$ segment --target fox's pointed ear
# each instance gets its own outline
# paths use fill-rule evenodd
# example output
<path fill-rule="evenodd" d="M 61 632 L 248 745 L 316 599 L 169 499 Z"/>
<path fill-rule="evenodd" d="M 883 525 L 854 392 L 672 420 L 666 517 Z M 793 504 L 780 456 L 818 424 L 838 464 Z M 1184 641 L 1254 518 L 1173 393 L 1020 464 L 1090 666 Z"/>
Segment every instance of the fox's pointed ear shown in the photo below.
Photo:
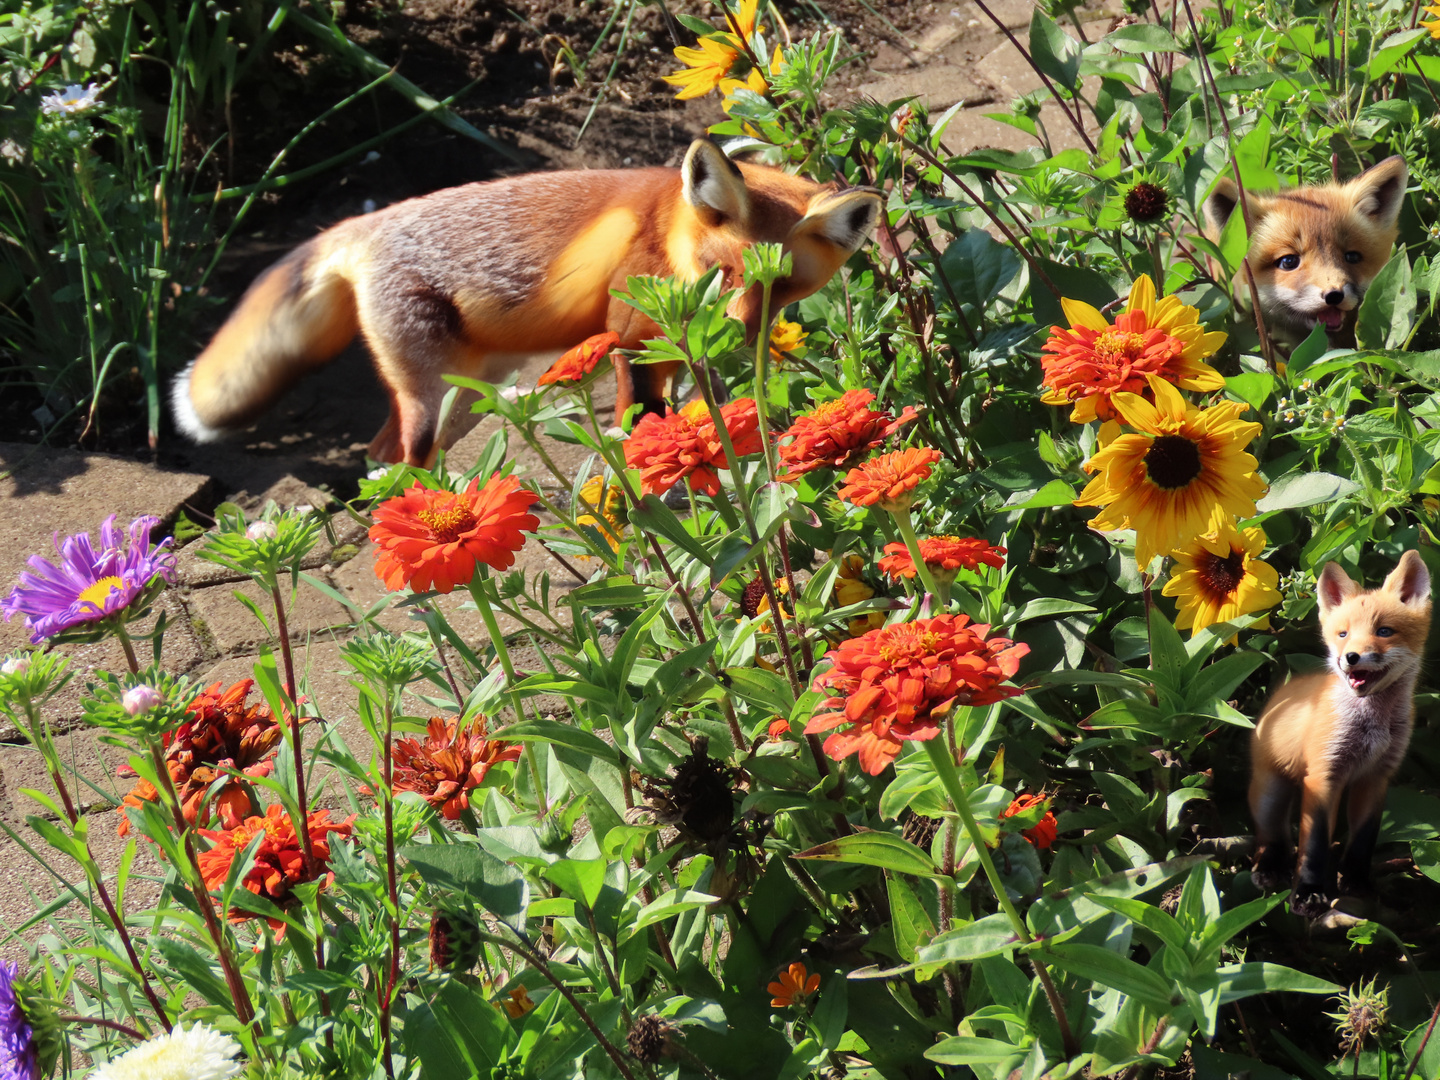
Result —
<path fill-rule="evenodd" d="M 721 221 L 742 221 L 748 216 L 750 203 L 748 190 L 739 167 L 729 159 L 715 142 L 707 138 L 694 140 L 689 148 L 681 167 L 683 196 L 686 202 L 704 214 L 715 215 Z"/>
<path fill-rule="evenodd" d="M 1239 204 L 1239 191 L 1234 181 L 1228 177 L 1221 177 L 1216 183 L 1211 193 L 1205 200 L 1203 209 L 1208 228 L 1214 237 L 1218 238 L 1228 220 Z"/>
<path fill-rule="evenodd" d="M 1408 167 L 1400 155 L 1392 155 L 1353 178 L 1346 186 L 1354 193 L 1356 209 L 1382 227 L 1393 227 L 1398 219 L 1408 181 Z"/>
<path fill-rule="evenodd" d="M 876 227 L 882 208 L 882 196 L 879 191 L 871 188 L 854 187 L 831 193 L 827 192 L 812 199 L 806 214 L 792 229 L 792 238 L 808 235 L 824 238 L 844 253 L 842 263 L 868 240 Z"/>
<path fill-rule="evenodd" d="M 1337 562 L 1329 562 L 1324 566 L 1317 583 L 1317 590 L 1320 612 L 1322 617 L 1359 591 L 1359 585 L 1347 575 Z"/>
<path fill-rule="evenodd" d="M 1430 605 L 1431 591 L 1431 580 L 1428 568 L 1417 551 L 1411 550 L 1404 553 L 1396 567 L 1385 580 L 1384 589 L 1397 597 L 1400 601 L 1408 606 L 1426 607 Z"/>

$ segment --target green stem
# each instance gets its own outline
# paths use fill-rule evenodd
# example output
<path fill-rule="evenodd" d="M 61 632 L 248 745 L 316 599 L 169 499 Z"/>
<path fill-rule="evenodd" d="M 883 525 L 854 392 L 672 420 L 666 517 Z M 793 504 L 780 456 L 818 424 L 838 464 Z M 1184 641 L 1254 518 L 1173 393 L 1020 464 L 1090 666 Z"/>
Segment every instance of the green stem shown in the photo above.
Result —
<path fill-rule="evenodd" d="M 517 722 L 525 720 L 526 716 L 522 698 L 516 687 L 515 671 L 506 645 L 490 605 L 486 585 L 489 579 L 488 568 L 479 579 L 472 579 L 469 589 L 484 622 L 492 644 L 505 676 Z M 528 740 L 523 743 L 523 751 L 533 780 L 540 817 L 545 817 L 548 813 L 540 769 L 533 750 L 533 744 Z"/>
<path fill-rule="evenodd" d="M 920 580 L 927 591 L 935 595 L 944 603 L 948 603 L 948 589 L 943 594 L 921 554 L 918 537 L 915 532 L 908 506 L 890 512 L 910 554 Z"/>
<path fill-rule="evenodd" d="M 132 674 L 138 674 L 140 668 L 136 654 L 134 650 L 132 641 L 121 622 L 117 621 L 114 625 L 115 632 L 123 650 L 127 663 Z"/>
<path fill-rule="evenodd" d="M 1029 946 L 1034 940 L 1022 916 L 1009 897 L 970 807 L 955 765 L 952 749 L 945 738 L 933 738 L 920 743 L 935 768 L 950 799 L 966 830 L 967 835 L 1000 906 L 1021 942 Z M 1062 1001 L 1042 961 L 1032 953 L 1029 957 L 1042 984 L 1057 1022 L 1068 1059 L 1079 1054 L 1079 1046 L 1070 1027 Z"/>

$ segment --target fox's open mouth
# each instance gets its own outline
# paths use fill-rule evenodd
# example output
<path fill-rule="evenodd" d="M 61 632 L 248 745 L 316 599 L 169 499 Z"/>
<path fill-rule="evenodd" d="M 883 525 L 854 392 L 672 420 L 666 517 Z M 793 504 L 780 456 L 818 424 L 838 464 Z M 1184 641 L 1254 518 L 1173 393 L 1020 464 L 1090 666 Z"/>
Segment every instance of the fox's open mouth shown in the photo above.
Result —
<path fill-rule="evenodd" d="M 1316 317 L 1316 321 L 1325 326 L 1327 330 L 1332 331 L 1338 330 L 1342 326 L 1346 313 L 1339 308 L 1327 306 L 1320 311 Z"/>
<path fill-rule="evenodd" d="M 1382 668 L 1375 668 L 1371 669 L 1359 670 L 1352 669 L 1343 674 L 1351 689 L 1361 696 L 1374 689 L 1384 677 L 1386 669 Z"/>

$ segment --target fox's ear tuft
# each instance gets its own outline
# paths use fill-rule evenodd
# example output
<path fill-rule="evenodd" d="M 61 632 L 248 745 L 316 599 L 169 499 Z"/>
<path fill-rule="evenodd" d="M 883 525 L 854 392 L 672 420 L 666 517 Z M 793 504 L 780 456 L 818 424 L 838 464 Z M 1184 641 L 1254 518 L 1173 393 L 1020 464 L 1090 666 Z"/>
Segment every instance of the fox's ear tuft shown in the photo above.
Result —
<path fill-rule="evenodd" d="M 1359 591 L 1359 587 L 1336 562 L 1329 562 L 1324 566 L 1317 582 L 1317 590 L 1320 612 L 1322 617 Z"/>
<path fill-rule="evenodd" d="M 1218 238 L 1222 230 L 1239 203 L 1239 191 L 1234 181 L 1228 177 L 1221 177 L 1216 183 L 1210 194 L 1205 200 L 1203 209 L 1207 225 L 1214 238 Z"/>
<path fill-rule="evenodd" d="M 1428 568 L 1417 551 L 1411 550 L 1404 553 L 1396 567 L 1385 580 L 1384 589 L 1393 594 L 1403 603 L 1409 606 L 1425 607 L 1429 605 L 1431 596 L 1431 580 Z"/>
<path fill-rule="evenodd" d="M 683 195 L 687 203 L 698 210 L 711 212 L 724 220 L 743 220 L 749 213 L 749 194 L 741 171 L 724 153 L 715 142 L 707 138 L 694 140 L 688 150 L 681 167 Z"/>
<path fill-rule="evenodd" d="M 1402 156 L 1392 155 L 1356 176 L 1347 185 L 1354 193 L 1356 209 L 1379 225 L 1389 228 L 1395 225 L 1401 209 L 1408 181 L 1408 168 Z"/>
<path fill-rule="evenodd" d="M 845 253 L 846 258 L 863 246 L 875 229 L 882 209 L 882 195 L 877 190 L 857 187 L 826 194 L 813 199 L 807 213 L 795 227 L 794 235 L 807 234 L 823 237 Z"/>

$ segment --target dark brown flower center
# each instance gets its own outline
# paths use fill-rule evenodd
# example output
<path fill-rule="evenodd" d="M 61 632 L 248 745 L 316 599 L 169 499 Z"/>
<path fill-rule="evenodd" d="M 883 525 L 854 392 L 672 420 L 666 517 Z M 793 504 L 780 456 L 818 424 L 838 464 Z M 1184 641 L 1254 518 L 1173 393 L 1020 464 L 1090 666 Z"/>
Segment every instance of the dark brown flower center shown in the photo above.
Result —
<path fill-rule="evenodd" d="M 1143 181 L 1134 185 L 1124 196 L 1124 211 L 1132 221 L 1148 223 L 1157 220 L 1165 214 L 1168 204 L 1168 195 L 1164 188 L 1151 182 Z"/>
<path fill-rule="evenodd" d="M 1233 596 L 1237 591 L 1245 576 L 1245 552 L 1232 549 L 1228 557 L 1219 557 L 1207 551 L 1196 566 L 1206 591 L 1212 598 L 1224 599 Z"/>
<path fill-rule="evenodd" d="M 433 537 L 438 541 L 448 543 L 454 542 L 476 525 L 476 518 L 466 506 L 453 504 L 447 507 L 435 507 L 419 510 L 415 515 L 431 532 Z"/>
<path fill-rule="evenodd" d="M 1178 435 L 1160 435 L 1155 438 L 1145 455 L 1144 461 L 1150 481 L 1162 489 L 1172 491 L 1183 489 L 1200 475 L 1203 469 L 1199 448 L 1192 440 Z"/>

